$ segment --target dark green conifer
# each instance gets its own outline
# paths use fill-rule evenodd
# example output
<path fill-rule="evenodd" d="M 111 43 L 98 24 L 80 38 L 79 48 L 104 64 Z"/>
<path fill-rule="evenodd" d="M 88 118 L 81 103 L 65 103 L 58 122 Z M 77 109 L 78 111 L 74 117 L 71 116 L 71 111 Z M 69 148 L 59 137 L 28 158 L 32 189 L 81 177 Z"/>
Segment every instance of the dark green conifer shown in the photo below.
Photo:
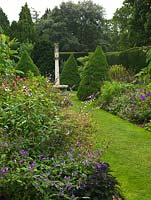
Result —
<path fill-rule="evenodd" d="M 9 35 L 10 31 L 10 25 L 7 15 L 4 13 L 2 8 L 0 6 L 0 33 L 5 33 L 3 34 Z"/>
<path fill-rule="evenodd" d="M 27 77 L 30 73 L 30 72 L 34 73 L 32 74 L 36 76 L 40 75 L 40 73 L 38 67 L 36 66 L 31 58 L 27 52 L 28 51 L 24 51 L 22 54 L 22 55 L 16 67 L 17 70 L 24 72 L 24 75 L 23 76 Z"/>
<path fill-rule="evenodd" d="M 86 100 L 89 96 L 94 95 L 96 95 L 100 90 L 100 89 L 102 82 L 106 80 L 107 76 L 107 62 L 106 57 L 101 47 L 97 47 L 94 53 L 90 57 L 85 68 L 84 74 L 79 86 L 77 95 L 80 100 Z"/>
<path fill-rule="evenodd" d="M 60 79 L 61 83 L 61 84 L 66 85 L 67 85 L 73 89 L 76 90 L 78 87 L 80 80 L 80 76 L 78 72 L 78 68 L 77 63 L 73 54 L 71 54 L 67 61 L 64 64 L 61 75 Z"/>
<path fill-rule="evenodd" d="M 17 31 L 17 38 L 20 40 L 18 41 L 24 42 L 28 41 L 31 42 L 35 41 L 36 34 L 34 24 L 32 20 L 31 14 L 30 12 L 30 8 L 29 10 L 28 6 L 26 2 L 25 6 L 23 6 L 21 11 L 19 15 L 20 16 L 19 19 L 17 26 L 18 30 Z"/>

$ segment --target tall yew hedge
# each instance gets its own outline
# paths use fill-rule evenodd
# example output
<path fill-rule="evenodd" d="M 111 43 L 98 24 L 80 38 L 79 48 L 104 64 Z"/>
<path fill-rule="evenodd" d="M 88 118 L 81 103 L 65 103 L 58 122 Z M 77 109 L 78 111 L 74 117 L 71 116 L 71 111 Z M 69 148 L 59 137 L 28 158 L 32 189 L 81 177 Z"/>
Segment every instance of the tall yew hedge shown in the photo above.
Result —
<path fill-rule="evenodd" d="M 86 100 L 89 96 L 94 95 L 96 95 L 100 90 L 101 83 L 107 78 L 107 66 L 108 66 L 107 62 L 106 57 L 101 47 L 97 47 L 94 53 L 91 55 L 89 60 L 85 68 L 84 74 L 79 86 L 77 95 L 80 100 Z"/>

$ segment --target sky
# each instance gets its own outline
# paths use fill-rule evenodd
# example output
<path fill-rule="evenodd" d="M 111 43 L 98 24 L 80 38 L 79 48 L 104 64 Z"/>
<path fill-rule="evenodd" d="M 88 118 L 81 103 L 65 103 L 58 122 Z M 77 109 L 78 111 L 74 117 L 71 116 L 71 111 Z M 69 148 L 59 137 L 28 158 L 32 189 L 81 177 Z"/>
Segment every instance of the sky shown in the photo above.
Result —
<path fill-rule="evenodd" d="M 33 8 L 37 11 L 40 12 L 40 16 L 41 14 L 42 16 L 47 8 L 53 9 L 56 6 L 60 5 L 62 1 L 66 2 L 69 0 L 0 0 L 0 6 L 7 15 L 9 20 L 9 21 L 18 20 L 20 11 L 21 11 L 21 7 L 27 2 L 29 8 Z M 93 2 L 102 6 L 103 6 L 106 12 L 106 18 L 110 19 L 113 15 L 117 8 L 119 8 L 122 6 L 123 0 L 93 0 Z M 71 0 L 76 3 L 80 0 Z"/>

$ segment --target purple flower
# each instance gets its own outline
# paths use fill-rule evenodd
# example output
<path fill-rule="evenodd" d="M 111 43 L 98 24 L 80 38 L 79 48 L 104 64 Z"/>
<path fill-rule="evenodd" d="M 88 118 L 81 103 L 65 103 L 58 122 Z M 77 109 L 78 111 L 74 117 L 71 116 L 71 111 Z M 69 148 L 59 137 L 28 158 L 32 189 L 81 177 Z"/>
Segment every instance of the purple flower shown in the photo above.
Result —
<path fill-rule="evenodd" d="M 72 186 L 68 183 L 66 183 L 66 188 L 68 191 L 71 187 Z"/>
<path fill-rule="evenodd" d="M 133 97 L 129 100 L 134 101 L 135 101 L 135 98 Z"/>
<path fill-rule="evenodd" d="M 134 111 L 135 109 L 135 107 L 133 105 L 131 108 L 131 111 Z"/>
<path fill-rule="evenodd" d="M 143 95 L 140 96 L 141 100 L 145 100 L 147 98 Z"/>
<path fill-rule="evenodd" d="M 20 150 L 20 152 L 19 152 L 21 156 L 28 156 L 30 154 L 28 152 L 24 150 Z"/>
<path fill-rule="evenodd" d="M 97 169 L 103 170 L 107 170 L 108 168 L 107 164 L 103 163 L 98 163 L 96 167 L 97 167 Z"/>
<path fill-rule="evenodd" d="M 0 171 L 0 175 L 3 175 L 5 172 L 5 170 L 3 169 L 1 170 Z"/>
<path fill-rule="evenodd" d="M 34 162 L 32 163 L 28 166 L 29 171 L 30 170 L 33 169 L 35 167 L 36 163 Z"/>
<path fill-rule="evenodd" d="M 65 176 L 64 179 L 69 180 L 70 180 L 71 177 L 69 176 Z"/>
<path fill-rule="evenodd" d="M 145 96 L 150 97 L 151 97 L 151 94 L 149 93 Z"/>
<path fill-rule="evenodd" d="M 85 162 L 87 165 L 89 162 L 89 160 L 86 159 Z"/>
<path fill-rule="evenodd" d="M 0 175 L 3 175 L 9 171 L 9 168 L 7 167 L 5 167 L 0 170 Z"/>
<path fill-rule="evenodd" d="M 75 198 L 75 195 L 73 194 L 72 193 L 71 198 Z"/>
<path fill-rule="evenodd" d="M 5 142 L 3 146 L 5 147 L 8 147 L 8 144 L 6 143 Z"/>

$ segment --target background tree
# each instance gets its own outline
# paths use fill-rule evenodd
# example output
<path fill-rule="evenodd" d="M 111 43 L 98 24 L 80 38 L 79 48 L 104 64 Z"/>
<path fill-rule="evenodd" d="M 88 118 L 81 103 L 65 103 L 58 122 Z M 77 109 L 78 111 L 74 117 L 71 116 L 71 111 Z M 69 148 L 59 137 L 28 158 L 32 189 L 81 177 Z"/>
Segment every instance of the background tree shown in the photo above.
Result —
<path fill-rule="evenodd" d="M 77 95 L 80 100 L 86 100 L 89 96 L 94 95 L 94 96 L 100 91 L 101 83 L 107 79 L 107 61 L 104 53 L 103 52 L 101 47 L 97 47 L 94 53 L 95 54 L 92 54 L 85 68 L 84 74 L 79 86 Z"/>
<path fill-rule="evenodd" d="M 60 79 L 61 83 L 62 84 L 67 85 L 73 89 L 77 90 L 76 89 L 78 88 L 80 80 L 80 76 L 78 72 L 78 67 L 77 63 L 73 54 L 71 54 L 67 61 L 64 63 Z"/>
<path fill-rule="evenodd" d="M 4 13 L 2 8 L 0 6 L 0 30 L 1 34 L 2 32 L 7 35 L 9 35 L 10 31 L 10 25 L 7 15 Z"/>
<path fill-rule="evenodd" d="M 114 15 L 111 23 L 117 26 L 117 31 L 114 33 L 118 32 L 118 38 L 119 36 L 118 43 L 118 49 L 126 49 L 130 47 L 138 46 L 149 45 L 151 44 L 151 1 L 149 0 L 126 0 L 123 2 L 123 6 L 119 9 L 117 9 Z"/>
<path fill-rule="evenodd" d="M 13 38 L 18 38 L 18 23 L 16 21 L 12 21 L 10 28 L 10 36 L 13 40 Z"/>
<path fill-rule="evenodd" d="M 47 11 L 40 21 L 37 26 L 37 30 L 40 37 L 44 38 L 51 41 L 56 42 L 56 41 L 60 43 L 61 51 L 70 51 L 72 48 L 72 51 L 93 51 L 98 44 L 105 46 L 104 28 L 105 28 L 104 9 L 100 6 L 95 4 L 90 0 L 86 1 L 83 1 L 76 4 L 72 2 L 63 2 L 60 7 L 56 7 L 51 11 Z"/>
<path fill-rule="evenodd" d="M 31 42 L 35 41 L 36 37 L 36 34 L 34 24 L 32 21 L 31 13 L 30 12 L 30 8 L 29 10 L 28 6 L 26 2 L 25 6 L 23 6 L 21 11 L 19 15 L 20 16 L 19 19 L 17 26 L 17 33 L 16 37 L 20 40 L 18 41 L 24 42 L 28 41 Z"/>
<path fill-rule="evenodd" d="M 129 41 L 129 33 L 130 21 L 131 17 L 133 10 L 132 12 L 132 7 L 130 5 L 124 4 L 121 8 L 117 9 L 115 13 L 114 14 L 113 18 L 111 22 L 112 22 L 112 27 L 114 27 L 113 36 L 113 38 L 116 38 L 117 48 L 117 50 L 122 50 L 126 49 L 132 45 Z"/>
<path fill-rule="evenodd" d="M 132 0 L 125 0 L 125 4 L 126 4 L 132 7 L 133 11 L 132 16 L 130 21 L 130 25 L 129 38 L 131 43 L 136 46 L 150 45 L 151 43 L 151 1 L 149 0 Z"/>
<path fill-rule="evenodd" d="M 54 75 L 54 48 L 51 42 L 48 41 L 48 42 L 44 40 L 40 40 L 42 41 L 37 41 L 34 46 L 32 56 L 34 63 L 36 64 L 40 71 L 42 75 L 46 76 L 47 75 L 51 75 L 53 79 Z"/>
<path fill-rule="evenodd" d="M 37 11 L 33 8 L 31 8 L 31 13 L 32 21 L 36 24 L 37 24 L 40 18 L 39 16 L 40 14 L 40 10 L 39 12 Z"/>

